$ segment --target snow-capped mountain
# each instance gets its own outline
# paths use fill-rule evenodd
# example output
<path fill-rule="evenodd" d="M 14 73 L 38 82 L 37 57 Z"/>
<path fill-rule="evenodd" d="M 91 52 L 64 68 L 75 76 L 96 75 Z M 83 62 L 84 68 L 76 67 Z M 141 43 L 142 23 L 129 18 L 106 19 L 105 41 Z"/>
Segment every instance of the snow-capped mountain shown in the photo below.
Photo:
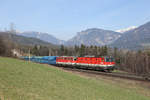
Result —
<path fill-rule="evenodd" d="M 149 48 L 150 46 L 150 22 L 149 22 L 145 24 L 140 26 L 139 27 L 132 30 L 126 32 L 119 38 L 113 43 L 112 42 L 111 46 L 119 48 L 135 49 L 137 50 L 138 49 Z"/>
<path fill-rule="evenodd" d="M 123 33 L 134 29 L 138 27 L 136 26 L 132 26 L 124 29 L 116 30 L 116 32 Z"/>

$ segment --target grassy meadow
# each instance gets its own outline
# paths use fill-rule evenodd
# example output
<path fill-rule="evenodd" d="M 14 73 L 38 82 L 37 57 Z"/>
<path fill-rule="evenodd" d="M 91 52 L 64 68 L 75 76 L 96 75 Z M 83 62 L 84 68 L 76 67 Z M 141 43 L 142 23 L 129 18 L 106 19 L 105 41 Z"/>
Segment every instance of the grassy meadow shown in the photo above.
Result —
<path fill-rule="evenodd" d="M 150 100 L 150 97 L 140 93 L 136 91 L 136 89 L 121 87 L 117 84 L 113 84 L 105 81 L 97 80 L 93 78 L 87 78 L 76 75 L 72 73 L 66 72 L 57 68 L 51 67 L 49 65 L 39 64 L 24 61 L 10 58 L 6 58 L 0 57 L 0 100 Z"/>

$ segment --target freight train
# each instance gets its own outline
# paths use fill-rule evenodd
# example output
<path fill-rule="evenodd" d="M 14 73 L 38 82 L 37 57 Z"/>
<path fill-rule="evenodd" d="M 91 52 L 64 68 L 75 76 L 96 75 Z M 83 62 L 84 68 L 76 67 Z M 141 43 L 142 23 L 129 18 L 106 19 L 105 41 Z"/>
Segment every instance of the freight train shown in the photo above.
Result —
<path fill-rule="evenodd" d="M 109 72 L 114 70 L 115 68 L 115 63 L 113 58 L 111 57 L 79 57 L 63 56 L 44 56 L 42 57 L 34 56 L 32 57 L 20 57 L 23 59 L 29 61 L 31 61 L 39 63 L 43 63 L 59 66 L 74 68 L 80 68 L 85 69 L 96 70 L 105 71 Z"/>

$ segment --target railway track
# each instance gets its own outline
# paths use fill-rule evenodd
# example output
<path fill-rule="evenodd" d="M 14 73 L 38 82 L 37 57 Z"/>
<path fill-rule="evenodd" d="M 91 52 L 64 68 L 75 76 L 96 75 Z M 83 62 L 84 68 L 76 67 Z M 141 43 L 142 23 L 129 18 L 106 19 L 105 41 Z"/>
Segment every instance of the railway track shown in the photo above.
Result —
<path fill-rule="evenodd" d="M 96 71 L 91 70 L 87 69 L 89 70 L 85 69 L 80 69 L 82 68 L 78 69 L 80 68 L 75 68 L 63 67 L 61 66 L 62 69 L 71 71 L 75 71 L 87 73 L 92 74 L 101 75 L 111 77 L 115 77 L 127 79 L 141 81 L 145 81 L 150 82 L 150 76 L 146 77 L 148 76 L 139 76 L 132 74 L 119 73 L 115 72 L 110 73 L 106 72 Z M 54 64 L 55 67 L 59 67 L 60 69 L 60 66 L 55 66 Z M 42 64 L 41 62 L 40 64 Z"/>
<path fill-rule="evenodd" d="M 83 69 L 79 69 L 73 68 L 74 69 L 70 68 L 62 67 L 64 70 L 73 71 L 82 72 L 86 73 L 91 74 L 101 75 L 111 77 L 115 77 L 127 79 L 141 81 L 145 81 L 150 82 L 150 77 L 136 76 L 138 75 L 130 74 L 120 73 L 114 72 L 110 73 L 95 71 L 87 70 Z"/>

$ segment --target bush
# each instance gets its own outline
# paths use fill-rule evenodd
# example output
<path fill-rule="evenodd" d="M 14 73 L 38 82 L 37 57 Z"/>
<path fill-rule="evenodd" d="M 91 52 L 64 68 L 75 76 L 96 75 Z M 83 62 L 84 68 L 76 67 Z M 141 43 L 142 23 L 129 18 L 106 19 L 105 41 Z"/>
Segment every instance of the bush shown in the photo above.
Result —
<path fill-rule="evenodd" d="M 12 43 L 8 40 L 6 41 L 3 36 L 0 36 L 0 56 L 12 56 L 11 50 L 12 48 Z"/>

